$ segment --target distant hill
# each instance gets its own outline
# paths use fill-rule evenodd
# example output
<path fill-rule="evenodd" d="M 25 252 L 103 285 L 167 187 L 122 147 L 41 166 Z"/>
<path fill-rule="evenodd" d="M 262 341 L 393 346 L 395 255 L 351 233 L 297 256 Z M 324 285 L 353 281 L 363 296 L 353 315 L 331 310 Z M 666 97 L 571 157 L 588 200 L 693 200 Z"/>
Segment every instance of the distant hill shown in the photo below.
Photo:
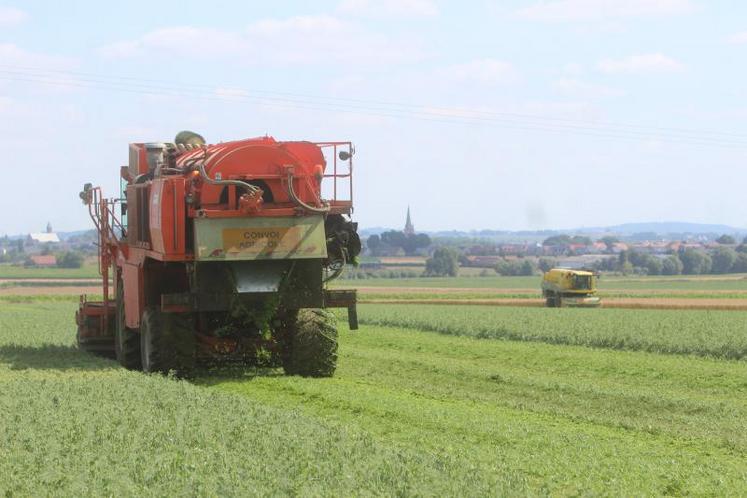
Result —
<path fill-rule="evenodd" d="M 605 234 L 613 234 L 623 236 L 654 233 L 661 237 L 672 236 L 676 238 L 688 235 L 692 236 L 729 234 L 734 235 L 747 235 L 747 228 L 741 228 L 720 224 L 711 224 L 680 222 L 658 222 L 628 223 L 604 227 L 588 227 L 531 231 L 527 230 L 519 231 L 493 230 L 488 229 L 463 231 L 453 230 L 425 231 L 432 237 L 465 237 L 491 239 L 497 241 L 510 241 L 514 240 L 531 241 L 559 234 L 586 234 L 592 236 L 601 236 Z M 374 234 L 378 234 L 393 229 L 381 227 L 361 228 L 358 233 L 364 238 Z"/>
<path fill-rule="evenodd" d="M 529 230 L 513 231 L 492 229 L 472 230 L 440 230 L 423 232 L 433 237 L 466 237 L 480 239 L 488 239 L 498 241 L 528 241 L 541 240 L 552 235 L 563 234 L 586 234 L 592 236 L 600 236 L 606 234 L 613 234 L 623 236 L 638 234 L 654 233 L 662 237 L 672 235 L 677 237 L 687 235 L 697 236 L 702 235 L 718 235 L 725 234 L 747 236 L 747 229 L 720 224 L 708 224 L 673 221 L 675 222 L 658 222 L 628 223 L 604 227 L 586 227 L 566 229 Z M 86 236 L 95 236 L 94 230 L 89 229 L 69 232 L 57 232 L 60 239 L 64 241 L 73 237 Z M 383 227 L 367 227 L 359 229 L 359 234 L 364 238 L 374 234 L 378 234 L 395 229 Z M 25 238 L 27 235 L 12 235 L 11 239 Z"/>
<path fill-rule="evenodd" d="M 648 233 L 653 232 L 661 235 L 674 234 L 691 234 L 695 235 L 706 234 L 742 234 L 747 233 L 747 229 L 718 224 L 708 224 L 684 222 L 648 222 L 644 223 L 629 223 L 606 227 L 602 227 L 582 228 L 568 231 L 582 233 L 613 233 L 623 235 L 627 235 L 639 233 Z"/>

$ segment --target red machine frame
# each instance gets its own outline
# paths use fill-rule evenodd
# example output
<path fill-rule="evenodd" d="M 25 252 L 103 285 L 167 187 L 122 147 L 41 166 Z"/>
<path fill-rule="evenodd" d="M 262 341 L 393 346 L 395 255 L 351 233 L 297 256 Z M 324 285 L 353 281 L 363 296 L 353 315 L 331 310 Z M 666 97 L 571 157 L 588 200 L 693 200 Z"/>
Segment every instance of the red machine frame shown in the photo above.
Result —
<path fill-rule="evenodd" d="M 141 309 L 145 291 L 142 276 L 144 263 L 147 258 L 164 262 L 194 262 L 194 254 L 186 251 L 181 252 L 157 251 L 148 243 L 134 244 L 123 238 L 127 230 L 115 213 L 115 207 L 125 200 L 104 198 L 100 187 L 93 187 L 85 191 L 90 216 L 98 232 L 99 259 L 98 267 L 102 280 L 103 302 L 88 301 L 86 294 L 81 296 L 79 312 L 75 316 L 79 326 L 85 328 L 94 328 L 87 320 L 96 320 L 99 333 L 90 335 L 112 336 L 112 322 L 117 308 L 110 296 L 110 284 L 115 294 L 120 281 L 124 283 L 126 327 L 139 328 L 140 315 L 132 309 Z M 326 201 L 331 214 L 351 214 L 353 210 L 353 145 L 350 141 L 312 143 L 323 151 L 332 149 L 332 171 L 323 173 L 323 178 L 332 178 L 332 198 Z M 188 218 L 214 218 L 247 216 L 246 212 L 233 209 L 194 209 L 189 206 L 184 214 Z M 268 207 L 253 215 L 258 217 L 291 216 L 299 214 L 295 207 Z M 329 291 L 331 306 L 346 306 L 350 298 L 342 291 Z M 339 172 L 338 155 L 345 147 L 348 164 L 347 171 Z M 343 190 L 337 183 L 341 180 L 348 180 L 347 199 L 337 198 Z M 121 173 L 122 178 L 128 181 L 128 188 L 139 188 L 131 183 L 130 172 L 123 166 Z M 129 271 L 138 271 L 138 278 L 125 278 L 124 274 Z M 230 198 L 236 198 L 236 187 L 228 189 Z M 277 179 L 284 182 L 284 176 L 278 175 Z M 177 215 L 173 221 L 176 233 Z M 110 268 L 115 271 L 115 275 L 110 275 Z"/>

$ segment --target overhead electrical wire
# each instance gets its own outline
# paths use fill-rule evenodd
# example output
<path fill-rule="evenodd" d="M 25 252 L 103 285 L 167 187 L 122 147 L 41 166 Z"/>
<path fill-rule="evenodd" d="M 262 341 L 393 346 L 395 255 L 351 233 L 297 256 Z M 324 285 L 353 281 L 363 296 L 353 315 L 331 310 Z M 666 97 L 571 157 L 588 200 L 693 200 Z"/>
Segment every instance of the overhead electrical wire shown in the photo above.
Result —
<path fill-rule="evenodd" d="M 220 85 L 167 82 L 143 78 L 5 65 L 0 64 L 0 80 L 38 83 L 44 85 L 81 88 L 151 95 L 195 98 L 205 100 L 238 103 L 252 103 L 280 109 L 299 109 L 446 123 L 488 126 L 514 130 L 577 134 L 602 138 L 642 141 L 654 140 L 663 142 L 690 145 L 724 147 L 747 147 L 747 134 L 708 130 L 639 125 L 624 123 L 610 123 L 597 121 L 461 108 L 455 108 L 348 98 L 319 96 L 260 90 L 247 90 L 232 87 L 225 89 L 235 94 L 220 94 L 216 92 Z"/>
<path fill-rule="evenodd" d="M 747 138 L 747 133 L 735 133 L 709 130 L 638 125 L 626 123 L 603 122 L 592 120 L 586 120 L 506 112 L 501 112 L 454 107 L 442 107 L 373 100 L 366 100 L 338 97 L 318 96 L 307 94 L 261 90 L 255 89 L 250 93 L 265 95 L 272 95 L 313 99 L 324 101 L 353 103 L 384 106 L 396 108 L 422 109 L 427 107 L 433 111 L 442 111 L 446 113 L 461 112 L 477 115 L 512 117 L 526 119 L 564 122 L 571 123 L 582 123 L 607 127 L 640 129 L 649 131 L 653 130 L 697 134 L 719 135 L 743 138 Z M 103 78 L 113 81 L 120 80 L 156 84 L 163 88 L 173 88 L 173 82 L 135 77 L 104 75 L 93 73 L 75 71 L 33 68 L 29 67 L 9 66 L 0 64 L 0 68 L 4 68 L 19 70 L 29 70 L 46 73 L 55 73 Z M 179 88 L 185 89 L 192 88 L 214 91 L 217 85 L 212 85 L 188 83 L 179 83 Z M 232 90 L 243 91 L 239 88 L 231 88 Z"/>

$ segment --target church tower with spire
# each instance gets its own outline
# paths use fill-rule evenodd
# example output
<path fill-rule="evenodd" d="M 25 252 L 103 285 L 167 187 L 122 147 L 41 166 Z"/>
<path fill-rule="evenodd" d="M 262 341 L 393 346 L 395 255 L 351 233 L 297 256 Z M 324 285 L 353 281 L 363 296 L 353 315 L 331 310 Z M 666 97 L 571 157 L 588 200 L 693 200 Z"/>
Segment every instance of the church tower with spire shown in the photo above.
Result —
<path fill-rule="evenodd" d="M 408 206 L 405 226 L 403 231 L 405 235 L 410 236 L 415 234 L 415 228 L 411 220 L 410 207 Z"/>

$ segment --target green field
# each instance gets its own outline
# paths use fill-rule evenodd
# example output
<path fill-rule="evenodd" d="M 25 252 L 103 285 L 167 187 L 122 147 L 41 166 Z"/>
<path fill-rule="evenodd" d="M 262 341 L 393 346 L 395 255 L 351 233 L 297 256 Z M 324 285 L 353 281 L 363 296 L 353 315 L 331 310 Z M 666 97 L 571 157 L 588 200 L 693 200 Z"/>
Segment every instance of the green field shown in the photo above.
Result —
<path fill-rule="evenodd" d="M 747 291 L 747 275 L 706 276 L 632 277 L 604 276 L 599 280 L 599 290 L 604 291 L 637 290 L 677 290 L 693 292 L 702 291 Z M 451 278 L 374 278 L 359 280 L 343 280 L 336 282 L 335 286 L 344 287 L 415 287 L 463 289 L 467 288 L 484 289 L 540 289 L 541 276 L 504 277 L 500 276 L 481 277 L 465 276 Z"/>
<path fill-rule="evenodd" d="M 391 288 L 383 292 L 379 290 L 361 289 L 358 294 L 360 299 L 366 301 L 383 299 L 401 301 L 438 300 L 465 300 L 463 301 L 494 299 L 543 299 L 540 290 L 533 292 L 507 291 L 498 289 L 491 291 L 482 289 L 468 291 L 456 288 L 446 291 L 442 289 L 432 291 L 416 289 L 398 288 Z M 624 290 L 614 291 L 608 290 L 597 293 L 603 300 L 608 298 L 613 299 L 627 298 L 642 299 L 708 299 L 747 300 L 747 291 L 681 291 L 677 290 L 667 291 L 632 291 Z"/>
<path fill-rule="evenodd" d="M 0 279 L 76 279 L 99 278 L 98 267 L 94 264 L 87 264 L 80 268 L 28 268 L 21 266 L 16 266 L 5 264 L 0 265 Z"/>
<path fill-rule="evenodd" d="M 0 281 L 0 289 L 5 289 L 31 287 L 74 287 L 95 286 L 99 284 L 100 280 L 76 280 L 69 278 L 62 280 L 51 279 L 49 280 L 31 280 L 26 279 L 20 280 Z"/>
<path fill-rule="evenodd" d="M 506 309 L 505 315 L 474 314 L 483 308 L 470 307 L 466 316 L 456 307 L 362 306 L 361 317 L 366 324 L 357 332 L 341 332 L 339 373 L 332 379 L 317 380 L 283 376 L 273 370 L 203 374 L 189 382 L 125 371 L 112 362 L 87 355 L 72 347 L 74 302 L 36 301 L 16 304 L 0 301 L 0 477 L 0 492 L 6 495 L 304 495 L 607 495 L 747 495 L 747 362 L 723 359 L 741 350 L 747 314 L 739 312 L 653 312 L 643 317 L 635 310 Z M 592 348 L 558 343 L 563 333 L 582 344 L 588 338 L 577 325 L 591 316 L 609 343 Z M 541 331 L 545 336 L 522 335 L 509 340 L 500 331 L 517 329 Z M 722 344 L 708 358 L 674 352 L 704 353 L 711 341 Z M 629 351 L 616 350 L 615 336 L 625 337 Z M 372 325 L 377 320 L 396 320 L 396 326 Z"/>
<path fill-rule="evenodd" d="M 359 280 L 344 280 L 336 282 L 334 286 L 340 288 L 344 287 L 361 289 L 359 295 L 362 300 L 420 301 L 425 300 L 449 300 L 532 299 L 541 299 L 541 277 L 506 277 L 496 276 L 484 277 L 461 276 L 454 278 L 378 278 Z M 747 304 L 747 275 L 735 275 L 713 276 L 704 276 L 635 277 L 605 276 L 599 281 L 599 296 L 603 299 L 707 299 L 744 300 Z"/>
<path fill-rule="evenodd" d="M 374 325 L 399 327 L 483 339 L 495 339 L 529 341 L 586 346 L 600 348 L 653 352 L 665 354 L 687 354 L 734 359 L 747 358 L 747 311 L 669 310 L 576 309 L 527 308 L 426 305 L 393 305 L 373 304 L 359 307 L 359 318 L 362 323 Z"/>

